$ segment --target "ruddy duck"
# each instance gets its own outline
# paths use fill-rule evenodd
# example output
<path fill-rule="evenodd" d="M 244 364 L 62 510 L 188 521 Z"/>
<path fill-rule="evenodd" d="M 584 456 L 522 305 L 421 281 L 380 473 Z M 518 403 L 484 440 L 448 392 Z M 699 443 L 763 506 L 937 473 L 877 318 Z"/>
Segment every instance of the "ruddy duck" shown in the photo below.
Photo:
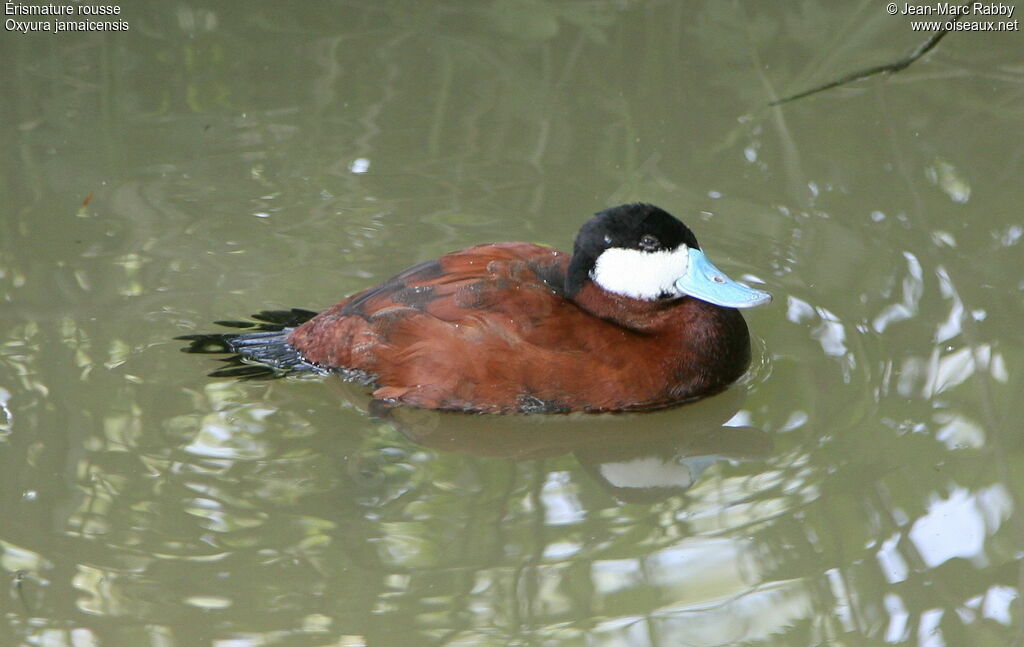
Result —
<path fill-rule="evenodd" d="M 658 207 L 638 203 L 614 207 L 598 213 L 579 230 L 572 254 L 525 242 L 496 243 L 466 248 L 414 266 L 317 314 L 294 309 L 298 325 L 290 326 L 275 313 L 264 313 L 255 333 L 182 336 L 192 342 L 186 352 L 235 352 L 236 363 L 255 363 L 278 374 L 334 374 L 372 387 L 372 397 L 388 405 L 484 413 L 541 413 L 634 411 L 664 408 L 720 392 L 746 372 L 750 359 L 749 330 L 737 309 L 768 303 L 771 295 L 732 281 L 706 258 L 690 228 Z M 212 375 L 245 375 L 250 365 L 239 369 L 215 371 Z"/>

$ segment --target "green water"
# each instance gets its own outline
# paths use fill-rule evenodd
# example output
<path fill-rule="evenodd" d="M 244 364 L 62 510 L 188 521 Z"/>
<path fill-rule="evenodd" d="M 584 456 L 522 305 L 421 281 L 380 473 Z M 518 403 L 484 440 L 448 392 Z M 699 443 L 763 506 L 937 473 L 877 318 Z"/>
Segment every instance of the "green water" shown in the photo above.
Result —
<path fill-rule="evenodd" d="M 1019 33 L 954 32 L 925 58 L 897 75 L 875 78 L 769 110 L 767 101 L 903 55 L 927 37 L 879 4 L 499 0 L 498 1 L 124 4 L 127 31 L 68 34 L 0 32 L 0 512 L 0 646 L 419 646 L 1016 645 L 1024 635 L 1024 445 L 1015 412 L 1024 368 L 1023 68 Z M 594 211 L 629 200 L 653 201 L 687 221 L 715 263 L 734 277 L 763 282 L 776 301 L 747 313 L 756 360 L 741 386 L 693 407 L 644 416 L 557 420 L 469 418 L 411 411 L 388 423 L 363 413 L 360 393 L 331 382 L 236 383 L 205 378 L 214 360 L 181 354 L 172 338 L 268 308 L 323 308 L 418 261 L 480 242 L 523 239 L 569 249 L 578 226 Z"/>

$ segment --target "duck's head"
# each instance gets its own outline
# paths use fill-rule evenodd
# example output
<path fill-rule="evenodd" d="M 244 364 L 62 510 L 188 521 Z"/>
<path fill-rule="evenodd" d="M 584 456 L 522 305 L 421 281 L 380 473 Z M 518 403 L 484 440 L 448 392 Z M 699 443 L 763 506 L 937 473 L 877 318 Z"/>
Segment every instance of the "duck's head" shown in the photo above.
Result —
<path fill-rule="evenodd" d="M 689 296 L 722 307 L 747 308 L 767 303 L 772 299 L 769 294 L 734 281 L 711 263 L 704 254 L 691 230 L 680 221 L 660 208 L 648 204 L 634 203 L 610 208 L 598 213 L 581 228 L 576 240 L 566 282 L 567 294 L 574 297 L 588 280 L 607 292 L 644 301 L 671 300 Z"/>

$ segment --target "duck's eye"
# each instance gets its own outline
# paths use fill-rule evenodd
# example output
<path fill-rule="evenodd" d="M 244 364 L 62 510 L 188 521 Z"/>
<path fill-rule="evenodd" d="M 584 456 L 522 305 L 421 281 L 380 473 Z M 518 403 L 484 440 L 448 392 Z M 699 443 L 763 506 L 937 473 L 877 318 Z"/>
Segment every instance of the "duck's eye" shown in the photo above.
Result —
<path fill-rule="evenodd" d="M 646 234 L 639 240 L 639 246 L 641 250 L 649 252 L 657 250 L 660 246 L 659 240 L 654 235 Z"/>

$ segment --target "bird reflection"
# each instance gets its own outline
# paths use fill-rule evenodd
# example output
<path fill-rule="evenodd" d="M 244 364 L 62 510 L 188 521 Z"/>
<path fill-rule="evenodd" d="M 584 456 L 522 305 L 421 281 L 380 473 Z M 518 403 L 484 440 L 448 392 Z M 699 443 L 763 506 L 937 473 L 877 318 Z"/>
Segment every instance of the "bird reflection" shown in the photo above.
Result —
<path fill-rule="evenodd" d="M 567 414 L 495 416 L 387 406 L 371 398 L 365 389 L 339 379 L 327 382 L 338 395 L 356 407 L 386 421 L 409 440 L 424 447 L 440 451 L 517 460 L 549 458 L 571 453 L 585 470 L 603 489 L 620 501 L 630 503 L 653 502 L 688 490 L 706 469 L 719 462 L 751 460 L 764 457 L 772 450 L 771 436 L 754 427 L 726 425 L 739 411 L 747 393 L 739 386 L 714 397 L 663 411 L 628 414 Z"/>

